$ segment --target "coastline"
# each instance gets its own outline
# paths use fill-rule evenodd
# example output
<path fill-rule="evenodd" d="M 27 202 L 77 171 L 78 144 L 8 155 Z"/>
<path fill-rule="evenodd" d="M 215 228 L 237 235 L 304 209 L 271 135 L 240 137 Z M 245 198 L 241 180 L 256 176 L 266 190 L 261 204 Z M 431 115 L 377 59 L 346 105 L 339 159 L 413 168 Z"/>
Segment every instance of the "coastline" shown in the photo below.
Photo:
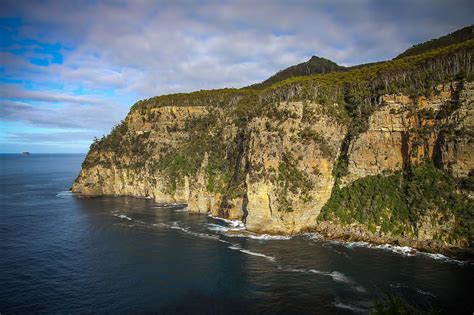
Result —
<path fill-rule="evenodd" d="M 430 254 L 440 254 L 457 260 L 474 263 L 474 248 L 462 247 L 446 244 L 433 240 L 419 240 L 407 237 L 398 237 L 387 235 L 382 236 L 371 232 L 361 226 L 341 225 L 328 221 L 319 221 L 312 227 L 295 234 L 276 234 L 264 232 L 248 230 L 242 221 L 213 216 L 209 213 L 206 213 L 208 217 L 226 222 L 235 227 L 224 234 L 231 236 L 248 237 L 261 240 L 272 239 L 291 239 L 291 237 L 311 233 L 316 233 L 327 241 L 335 241 L 347 244 L 360 242 L 362 244 L 370 248 L 376 246 L 389 246 L 406 247 L 407 251 L 420 252 Z M 82 198 L 91 198 L 108 196 L 111 197 L 129 197 L 141 199 L 154 199 L 148 196 L 118 195 L 85 195 L 79 192 L 75 192 L 71 189 L 68 190 L 76 196 Z M 187 204 L 181 203 L 163 203 L 155 201 L 155 206 L 170 205 L 187 207 Z M 192 212 L 188 210 L 188 214 L 195 215 L 202 215 L 205 213 Z"/>
<path fill-rule="evenodd" d="M 408 247 L 413 249 L 413 250 L 431 254 L 440 254 L 464 261 L 474 262 L 474 249 L 467 247 L 462 247 L 445 244 L 434 240 L 418 240 L 413 238 L 398 236 L 400 237 L 391 236 L 387 235 L 383 236 L 373 233 L 360 227 L 348 225 L 344 226 L 328 221 L 319 221 L 315 228 L 308 231 L 317 233 L 327 240 L 339 241 L 344 243 L 361 242 L 376 246 L 393 245 L 391 246 Z"/>
<path fill-rule="evenodd" d="M 246 229 L 245 224 L 241 221 L 222 218 L 209 215 L 211 218 L 224 221 L 238 228 L 230 229 L 224 234 L 231 237 L 245 237 L 262 240 L 285 240 L 290 239 L 294 236 L 313 234 L 325 241 L 333 241 L 350 246 L 360 246 L 370 248 L 385 248 L 390 249 L 394 252 L 412 255 L 419 253 L 431 255 L 435 257 L 442 254 L 445 258 L 463 262 L 474 263 L 474 252 L 473 248 L 455 246 L 443 243 L 433 240 L 425 240 L 423 241 L 407 237 L 381 236 L 373 233 L 359 226 L 345 226 L 327 221 L 319 221 L 316 226 L 303 232 L 294 234 L 272 234 L 264 232 L 253 231 Z"/>

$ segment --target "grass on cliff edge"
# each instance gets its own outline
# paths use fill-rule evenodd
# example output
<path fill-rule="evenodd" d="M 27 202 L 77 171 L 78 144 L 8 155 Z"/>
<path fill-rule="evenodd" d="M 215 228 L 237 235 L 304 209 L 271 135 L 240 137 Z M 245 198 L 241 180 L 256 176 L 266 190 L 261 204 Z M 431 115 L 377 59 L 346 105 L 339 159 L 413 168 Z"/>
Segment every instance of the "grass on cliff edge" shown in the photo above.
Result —
<path fill-rule="evenodd" d="M 435 239 L 441 240 L 452 241 L 467 239 L 471 248 L 473 246 L 474 234 L 474 200 L 470 199 L 463 193 L 461 189 L 471 189 L 464 182 L 472 182 L 472 173 L 469 180 L 459 183 L 448 173 L 435 167 L 430 161 L 424 164 L 412 168 L 411 176 L 407 177 L 401 172 L 386 176 L 382 174 L 362 178 L 341 189 L 336 188 L 331 197 L 321 211 L 319 219 L 338 221 L 343 224 L 360 223 L 364 225 L 373 233 L 377 232 L 376 227 L 380 227 L 380 231 L 394 235 L 416 236 L 418 231 L 417 223 L 421 222 L 422 217 L 427 216 L 435 222 L 441 222 L 445 225 L 454 224 L 452 229 L 446 226 L 443 233 L 435 235 Z M 449 223 L 454 218 L 455 222 Z"/>

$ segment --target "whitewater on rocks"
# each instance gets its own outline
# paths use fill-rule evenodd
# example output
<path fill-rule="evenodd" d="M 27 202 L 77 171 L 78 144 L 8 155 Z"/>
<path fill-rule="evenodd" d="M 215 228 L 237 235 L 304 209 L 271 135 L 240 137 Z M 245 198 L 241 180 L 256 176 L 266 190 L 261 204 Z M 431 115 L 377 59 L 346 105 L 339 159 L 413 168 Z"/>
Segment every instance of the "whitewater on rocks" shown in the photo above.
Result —
<path fill-rule="evenodd" d="M 469 260 L 464 260 L 458 259 L 439 253 L 434 253 L 421 250 L 414 247 L 391 244 L 381 242 L 378 238 L 378 243 L 373 243 L 365 241 L 349 241 L 339 237 L 332 237 L 315 232 L 308 232 L 290 236 L 284 235 L 278 235 L 260 234 L 252 232 L 246 230 L 245 224 L 239 220 L 231 220 L 218 217 L 208 214 L 207 217 L 211 219 L 211 222 L 206 223 L 204 228 L 212 234 L 192 231 L 190 227 L 182 227 L 178 221 L 174 221 L 168 224 L 165 223 L 153 224 L 154 227 L 163 227 L 178 230 L 184 233 L 197 237 L 212 239 L 231 244 L 230 249 L 234 250 L 238 250 L 244 253 L 261 257 L 274 261 L 275 257 L 269 257 L 260 253 L 247 252 L 236 244 L 232 244 L 230 239 L 235 238 L 245 238 L 254 240 L 265 241 L 291 240 L 296 237 L 304 238 L 311 241 L 329 244 L 340 245 L 350 249 L 360 247 L 378 250 L 382 250 L 408 257 L 420 255 L 433 259 L 460 265 L 467 264 L 474 264 Z M 159 209 L 173 209 L 174 212 L 178 212 L 189 214 L 185 204 L 157 204 L 152 208 Z M 124 214 L 113 213 L 113 215 L 119 218 L 129 221 L 133 221 L 132 218 Z M 135 221 L 140 224 L 147 224 L 142 221 Z M 190 214 L 191 218 L 196 214 Z"/>

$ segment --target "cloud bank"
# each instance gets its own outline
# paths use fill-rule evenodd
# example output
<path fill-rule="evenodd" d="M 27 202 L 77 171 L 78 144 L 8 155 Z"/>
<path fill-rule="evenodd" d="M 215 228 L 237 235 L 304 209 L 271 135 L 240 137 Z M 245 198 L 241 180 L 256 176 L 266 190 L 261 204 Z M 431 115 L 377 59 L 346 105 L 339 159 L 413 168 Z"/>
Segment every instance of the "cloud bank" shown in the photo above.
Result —
<path fill-rule="evenodd" d="M 74 1 L 1 1 L 0 100 L 0 152 L 26 151 L 31 144 L 40 151 L 85 151 L 93 136 L 101 136 L 122 119 L 132 104 L 139 99 L 163 94 L 224 87 L 239 87 L 262 81 L 279 70 L 308 59 L 313 55 L 325 57 L 343 65 L 352 65 L 392 58 L 413 44 L 436 37 L 472 23 L 474 7 L 471 1 L 330 1 Z M 40 131 L 50 127 L 50 133 Z M 42 150 L 41 143 L 48 143 Z"/>

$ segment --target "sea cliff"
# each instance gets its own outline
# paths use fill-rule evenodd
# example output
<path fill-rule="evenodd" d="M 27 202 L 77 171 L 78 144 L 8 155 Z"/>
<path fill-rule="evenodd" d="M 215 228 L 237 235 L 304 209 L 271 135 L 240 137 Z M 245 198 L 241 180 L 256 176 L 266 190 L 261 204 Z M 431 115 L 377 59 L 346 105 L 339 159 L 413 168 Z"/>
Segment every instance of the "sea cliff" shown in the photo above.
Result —
<path fill-rule="evenodd" d="M 107 137 L 94 141 L 71 191 L 87 196 L 108 195 L 122 195 L 153 198 L 157 202 L 187 203 L 189 213 L 210 213 L 215 216 L 245 221 L 247 230 L 258 233 L 289 234 L 317 231 L 330 237 L 368 240 L 372 238 L 394 243 L 405 240 L 415 247 L 429 247 L 434 250 L 450 248 L 471 248 L 473 240 L 473 184 L 474 84 L 472 80 L 474 39 L 373 65 L 342 69 L 335 72 L 288 78 L 265 87 L 256 86 L 239 89 L 226 89 L 160 96 L 137 102 L 123 121 Z"/>

